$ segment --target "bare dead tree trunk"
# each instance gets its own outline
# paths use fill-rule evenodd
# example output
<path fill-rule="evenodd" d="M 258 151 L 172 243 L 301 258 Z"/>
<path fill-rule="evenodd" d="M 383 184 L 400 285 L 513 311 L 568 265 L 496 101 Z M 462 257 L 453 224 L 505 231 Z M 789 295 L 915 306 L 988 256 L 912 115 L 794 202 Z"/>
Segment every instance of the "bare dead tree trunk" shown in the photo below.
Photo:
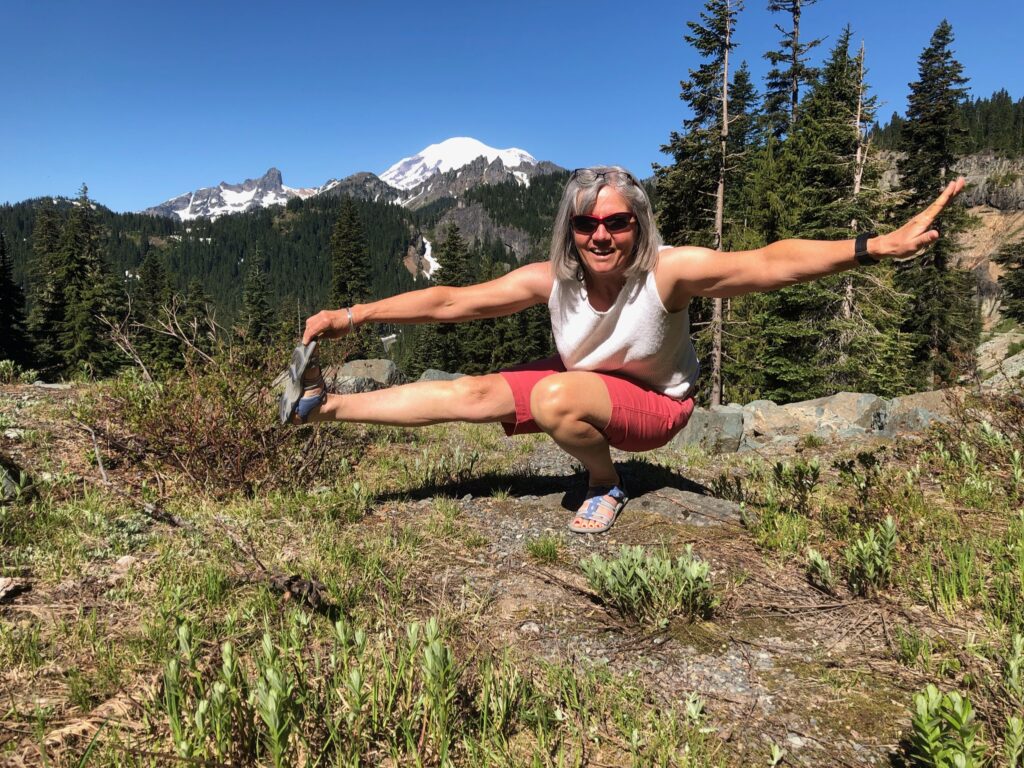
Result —
<path fill-rule="evenodd" d="M 799 34 L 802 0 L 796 0 L 793 6 L 792 16 L 793 20 L 793 37 L 791 51 L 791 81 L 790 85 L 791 97 L 790 130 L 791 133 L 796 125 L 799 94 Z"/>
<path fill-rule="evenodd" d="M 720 251 L 723 246 L 725 177 L 727 165 L 727 145 L 729 133 L 728 90 L 729 62 L 729 49 L 731 38 L 731 26 L 727 24 L 723 60 L 722 87 L 722 111 L 720 137 L 720 160 L 716 198 L 715 221 L 715 248 Z M 723 383 L 722 376 L 723 300 L 717 297 L 713 303 L 712 330 L 712 358 L 711 405 L 720 405 L 722 401 Z"/>
<path fill-rule="evenodd" d="M 862 124 L 862 116 L 863 110 L 865 49 L 862 41 L 858 58 L 859 69 L 858 86 L 858 100 L 854 126 L 857 133 L 853 186 L 853 197 L 855 198 L 860 194 L 867 156 L 866 133 Z M 845 320 L 852 318 L 854 311 L 854 289 L 852 276 L 848 274 L 845 281 L 842 315 Z M 851 232 L 855 235 L 858 223 L 857 218 L 852 218 L 850 225 Z"/>

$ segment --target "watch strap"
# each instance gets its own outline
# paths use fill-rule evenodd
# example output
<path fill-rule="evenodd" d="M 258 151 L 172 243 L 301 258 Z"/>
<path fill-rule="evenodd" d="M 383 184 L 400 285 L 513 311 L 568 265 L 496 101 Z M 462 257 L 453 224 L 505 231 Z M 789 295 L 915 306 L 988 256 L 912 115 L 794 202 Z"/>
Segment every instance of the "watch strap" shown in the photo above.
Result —
<path fill-rule="evenodd" d="M 857 235 L 855 239 L 855 251 L 854 253 L 856 261 L 861 265 L 867 266 L 879 264 L 880 260 L 875 258 L 868 253 L 867 244 L 868 240 L 877 236 L 876 232 L 868 232 Z"/>

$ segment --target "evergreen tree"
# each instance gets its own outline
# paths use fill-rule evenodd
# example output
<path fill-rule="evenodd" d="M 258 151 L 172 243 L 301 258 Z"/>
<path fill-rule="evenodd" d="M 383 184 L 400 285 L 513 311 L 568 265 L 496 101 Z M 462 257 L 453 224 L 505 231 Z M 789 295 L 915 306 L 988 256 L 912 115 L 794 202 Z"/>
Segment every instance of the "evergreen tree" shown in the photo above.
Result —
<path fill-rule="evenodd" d="M 56 268 L 57 285 L 62 286 L 64 301 L 63 313 L 55 326 L 60 358 L 65 373 L 81 372 L 91 376 L 101 376 L 111 373 L 118 365 L 118 356 L 102 317 L 113 313 L 121 289 L 105 265 L 101 240 L 101 230 L 93 202 L 88 196 L 88 188 L 83 184 L 61 233 Z"/>
<path fill-rule="evenodd" d="M 46 371 L 59 370 L 61 359 L 56 333 L 58 325 L 63 319 L 65 307 L 64 285 L 60 279 L 59 249 L 62 222 L 51 198 L 46 198 L 41 203 L 35 214 L 32 232 L 32 247 L 31 264 L 28 270 L 32 287 L 30 294 L 31 304 L 28 319 L 28 330 L 33 342 L 36 364 Z"/>
<path fill-rule="evenodd" d="M 0 359 L 9 359 L 21 365 L 29 365 L 31 361 L 30 347 L 25 327 L 25 298 L 22 289 L 13 278 L 12 261 L 9 255 L 4 233 L 0 230 Z"/>
<path fill-rule="evenodd" d="M 137 335 L 139 351 L 146 362 L 157 369 L 166 369 L 173 365 L 178 358 L 179 348 L 174 338 L 161 330 L 162 325 L 169 319 L 167 313 L 172 306 L 173 296 L 169 276 L 161 258 L 151 251 L 141 265 L 132 307 L 134 319 L 138 329 Z"/>
<path fill-rule="evenodd" d="M 702 245 L 720 250 L 726 238 L 725 193 L 729 177 L 736 174 L 735 158 L 731 155 L 730 126 L 734 121 L 729 102 L 729 54 L 736 47 L 733 37 L 736 16 L 743 4 L 737 0 L 708 0 L 698 22 L 687 22 L 691 33 L 685 37 L 705 61 L 697 68 L 690 71 L 690 79 L 681 83 L 681 98 L 691 108 L 692 116 L 684 122 L 685 133 L 674 132 L 662 151 L 673 156 L 675 163 L 668 167 L 656 167 L 660 230 L 668 243 L 676 245 Z M 719 298 L 708 302 L 695 302 L 692 313 L 698 327 L 708 318 L 709 328 L 708 350 L 710 381 L 708 389 L 712 405 L 719 403 L 722 391 L 722 377 L 724 301 Z M 744 72 L 745 90 L 750 91 L 748 72 Z"/>
<path fill-rule="evenodd" d="M 370 295 L 369 280 L 369 256 L 367 244 L 359 214 L 352 199 L 347 197 L 342 200 L 340 211 L 330 241 L 331 265 L 331 287 L 330 302 L 333 307 L 348 307 L 367 301 Z M 350 353 L 358 358 L 380 355 L 380 343 L 374 336 L 371 328 L 364 326 L 348 340 Z"/>
<path fill-rule="evenodd" d="M 246 343 L 253 345 L 263 345 L 270 341 L 273 333 L 274 315 L 269 302 L 269 291 L 266 273 L 262 263 L 261 253 L 257 250 L 246 273 L 242 299 L 242 327 Z"/>
<path fill-rule="evenodd" d="M 202 283 L 197 279 L 193 279 L 189 283 L 179 309 L 177 319 L 182 332 L 202 351 L 208 354 L 213 350 L 216 339 L 214 321 L 214 305 L 212 300 L 203 288 Z"/>
<path fill-rule="evenodd" d="M 959 247 L 957 235 L 968 225 L 963 207 L 955 204 L 948 207 L 935 223 L 943 235 L 926 254 L 898 271 L 897 287 L 912 297 L 902 328 L 912 336 L 916 385 L 930 389 L 953 384 L 960 376 L 974 372 L 976 347 L 980 334 L 980 314 L 974 278 L 970 273 L 956 268 L 953 262 Z M 966 97 L 966 79 L 952 51 L 953 29 L 944 19 L 933 34 L 929 44 L 918 59 L 919 79 L 910 85 L 907 119 L 902 128 L 901 148 L 905 154 L 898 164 L 909 214 L 923 209 L 952 177 L 952 168 L 966 146 L 966 133 L 960 124 L 959 111 Z"/>
<path fill-rule="evenodd" d="M 700 66 L 689 71 L 689 79 L 680 82 L 680 97 L 692 115 L 683 121 L 683 132 L 671 132 L 669 142 L 660 149 L 673 158 L 673 165 L 655 167 L 659 204 L 658 225 L 665 242 L 674 245 L 693 245 L 716 247 L 714 227 L 715 214 L 714 201 L 719 177 L 721 136 L 728 135 L 722 117 L 721 92 L 728 54 L 736 45 L 731 36 L 739 6 L 734 0 L 708 0 L 698 22 L 686 22 L 691 32 L 683 37 L 704 60 Z"/>
<path fill-rule="evenodd" d="M 786 13 L 791 17 L 788 29 L 776 24 L 776 29 L 783 35 L 778 50 L 767 52 L 764 56 L 772 65 L 766 77 L 764 104 L 765 117 L 770 130 L 776 138 L 780 138 L 792 131 L 796 123 L 801 85 L 812 83 L 817 75 L 817 70 L 807 65 L 808 53 L 820 43 L 821 39 L 801 43 L 800 27 L 803 8 L 813 4 L 817 0 L 768 0 L 768 10 L 774 13 Z"/>
<path fill-rule="evenodd" d="M 769 294 L 746 297 L 736 303 L 738 327 L 747 331 L 737 345 L 738 360 L 759 359 L 760 366 L 734 364 L 736 389 L 732 398 L 767 397 L 780 402 L 813 398 L 841 389 L 897 394 L 905 388 L 906 343 L 899 331 L 900 303 L 888 273 L 878 269 L 869 274 L 851 272 L 785 288 Z M 849 55 L 850 31 L 847 27 L 840 36 L 815 84 L 801 103 L 801 119 L 781 146 L 771 140 L 761 161 L 771 163 L 776 145 L 786 167 L 766 184 L 776 186 L 777 211 L 764 217 L 777 227 L 766 240 L 786 238 L 838 239 L 851 237 L 855 221 L 862 226 L 881 217 L 881 202 L 877 194 L 861 189 L 856 177 L 861 125 L 872 120 L 873 100 L 864 99 L 860 58 Z M 868 165 L 859 179 L 872 190 L 880 169 Z"/>
<path fill-rule="evenodd" d="M 1024 324 L 1024 241 L 1004 245 L 994 257 L 995 261 L 1003 266 L 1005 271 L 999 278 L 999 284 L 1002 291 L 1001 307 L 1003 314 Z"/>

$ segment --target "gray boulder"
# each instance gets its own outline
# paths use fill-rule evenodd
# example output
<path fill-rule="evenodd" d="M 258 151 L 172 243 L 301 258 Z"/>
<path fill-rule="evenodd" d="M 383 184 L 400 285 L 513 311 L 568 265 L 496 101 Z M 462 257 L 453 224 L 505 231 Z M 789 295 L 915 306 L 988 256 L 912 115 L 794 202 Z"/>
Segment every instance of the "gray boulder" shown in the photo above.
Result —
<path fill-rule="evenodd" d="M 325 373 L 325 378 L 329 381 L 333 380 L 333 391 L 343 394 L 369 391 L 389 387 L 402 382 L 402 376 L 394 362 L 388 359 L 367 359 L 351 361 L 337 368 L 328 369 Z"/>
<path fill-rule="evenodd" d="M 466 374 L 458 373 L 451 373 L 434 369 L 427 369 L 420 376 L 419 381 L 451 381 L 462 377 Z"/>
<path fill-rule="evenodd" d="M 900 434 L 926 432 L 934 423 L 950 421 L 954 410 L 963 399 L 963 389 L 944 389 L 917 393 L 892 399 L 889 403 L 884 415 L 884 420 L 879 427 L 881 434 L 887 437 L 894 437 Z"/>
<path fill-rule="evenodd" d="M 883 423 L 886 404 L 882 398 L 872 394 L 842 392 L 831 396 L 779 406 L 771 401 L 763 400 L 755 401 L 744 406 L 748 424 L 748 434 L 751 438 L 764 437 L 773 439 L 780 436 L 799 436 L 813 434 L 822 437 L 849 436 L 855 433 L 860 434 L 879 427 Z"/>
<path fill-rule="evenodd" d="M 988 391 L 1006 391 L 1024 385 L 1024 350 L 1001 361 L 998 365 L 995 374 L 982 383 L 982 389 Z"/>
<path fill-rule="evenodd" d="M 351 394 L 373 391 L 386 388 L 380 382 L 373 378 L 357 376 L 347 376 L 336 378 L 330 390 L 338 394 Z"/>
<path fill-rule="evenodd" d="M 713 406 L 710 410 L 696 407 L 686 426 L 672 439 L 671 444 L 677 446 L 696 445 L 711 455 L 739 451 L 744 432 L 744 414 L 742 406 L 729 405 L 725 406 Z"/>
<path fill-rule="evenodd" d="M 367 359 L 350 361 L 338 369 L 338 376 L 364 377 L 376 380 L 385 388 L 402 382 L 402 376 L 394 362 L 389 359 Z"/>

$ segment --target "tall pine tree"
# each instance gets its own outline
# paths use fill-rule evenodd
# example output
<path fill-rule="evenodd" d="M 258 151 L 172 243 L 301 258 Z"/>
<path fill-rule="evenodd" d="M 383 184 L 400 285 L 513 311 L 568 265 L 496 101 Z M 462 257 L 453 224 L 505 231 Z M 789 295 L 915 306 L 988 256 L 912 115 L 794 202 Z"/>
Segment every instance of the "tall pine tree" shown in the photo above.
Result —
<path fill-rule="evenodd" d="M 174 365 L 178 358 L 179 348 L 175 338 L 162 331 L 162 327 L 169 319 L 168 312 L 172 305 L 173 297 L 170 279 L 161 257 L 151 250 L 146 256 L 139 270 L 139 280 L 133 295 L 132 311 L 137 329 L 139 351 L 148 365 L 160 369 L 167 369 Z"/>
<path fill-rule="evenodd" d="M 950 385 L 975 370 L 975 350 L 980 334 L 980 314 L 975 281 L 970 273 L 957 268 L 954 262 L 959 251 L 958 234 L 967 226 L 967 217 L 962 207 L 954 203 L 935 222 L 942 236 L 924 256 L 904 266 L 897 274 L 897 286 L 913 298 L 902 325 L 913 338 L 914 372 L 917 387 L 931 389 Z M 953 31 L 948 21 L 942 20 L 918 60 L 918 80 L 911 83 L 906 122 L 902 126 L 900 148 L 905 154 L 898 162 L 902 185 L 906 193 L 906 215 L 915 213 L 930 203 L 947 182 L 953 179 L 953 166 L 966 147 L 966 132 L 960 125 L 960 110 L 966 98 L 966 78 L 952 51 Z"/>
<path fill-rule="evenodd" d="M 820 43 L 821 39 L 802 42 L 800 37 L 802 12 L 805 7 L 813 4 L 818 0 L 768 0 L 768 11 L 789 14 L 790 20 L 788 27 L 776 24 L 776 29 L 783 35 L 778 50 L 766 52 L 765 57 L 772 65 L 766 77 L 764 104 L 765 117 L 770 130 L 776 138 L 780 138 L 792 131 L 796 123 L 801 86 L 813 83 L 818 71 L 808 65 L 808 53 Z"/>
<path fill-rule="evenodd" d="M 31 304 L 28 319 L 28 329 L 35 351 L 35 363 L 46 373 L 59 371 L 62 362 L 56 332 L 57 326 L 63 317 L 65 309 L 64 285 L 60 279 L 59 248 L 62 223 L 58 212 L 51 198 L 46 198 L 41 203 L 35 214 L 32 236 L 32 249 L 31 262 L 28 270 L 32 288 L 30 292 Z"/>
<path fill-rule="evenodd" d="M 684 133 L 673 132 L 662 151 L 673 156 L 674 165 L 656 168 L 657 194 L 660 204 L 659 227 L 666 242 L 675 245 L 702 245 L 721 250 L 725 236 L 725 190 L 729 174 L 735 170 L 730 152 L 730 125 L 733 121 L 729 106 L 729 55 L 736 45 L 733 35 L 736 16 L 743 4 L 738 0 L 708 0 L 698 22 L 687 22 L 690 32 L 685 38 L 705 61 L 697 68 L 689 71 L 690 79 L 681 82 L 681 97 L 693 114 L 683 122 Z M 724 307 L 722 299 L 714 299 L 706 305 L 693 306 L 692 314 L 698 326 L 706 319 L 709 325 L 709 342 L 699 346 L 707 348 L 711 381 L 709 389 L 712 405 L 720 402 L 722 390 L 723 321 Z"/>
<path fill-rule="evenodd" d="M 9 254 L 4 233 L 0 230 L 0 359 L 8 359 L 24 366 L 31 364 L 30 346 L 25 327 L 25 298 L 22 290 L 13 277 L 12 260 Z"/>
<path fill-rule="evenodd" d="M 759 295 L 745 297 L 736 303 L 738 327 L 747 330 L 739 344 L 739 360 L 758 359 L 758 367 L 737 365 L 735 398 L 765 397 L 781 402 L 813 398 L 842 389 L 893 395 L 905 391 L 906 343 L 899 331 L 900 297 L 892 290 L 890 274 L 880 268 L 869 272 L 849 272 Z M 758 185 L 778 184 L 786 202 L 785 210 L 767 217 L 783 227 L 769 238 L 799 237 L 815 239 L 839 239 L 852 237 L 856 221 L 862 228 L 879 219 L 882 205 L 878 195 L 861 189 L 866 178 L 870 189 L 879 169 L 857 164 L 863 125 L 871 117 L 872 101 L 864 99 L 860 56 L 849 55 L 851 31 L 847 28 L 839 37 L 819 77 L 800 105 L 801 119 L 782 143 L 771 138 L 762 159 L 773 175 Z M 786 173 L 778 173 L 769 165 L 776 149 Z"/>
<path fill-rule="evenodd" d="M 1004 245 L 992 259 L 1004 267 L 1004 273 L 997 280 L 1002 291 L 1001 308 L 1003 314 L 1024 324 L 1024 240 Z"/>
<path fill-rule="evenodd" d="M 64 301 L 62 316 L 54 323 L 63 373 L 102 376 L 113 372 L 119 364 L 119 356 L 109 337 L 109 331 L 102 317 L 112 313 L 116 307 L 121 290 L 107 267 L 103 253 L 102 232 L 93 201 L 88 196 L 88 188 L 83 184 L 61 233 L 56 263 L 56 282 L 62 288 Z"/>
<path fill-rule="evenodd" d="M 356 205 L 350 197 L 344 197 L 330 240 L 331 266 L 331 283 L 330 302 L 333 307 L 348 307 L 365 302 L 370 298 L 369 275 L 369 251 L 362 223 Z M 361 358 L 380 355 L 381 343 L 375 338 L 371 328 L 364 326 L 348 340 L 350 355 Z"/>
<path fill-rule="evenodd" d="M 273 336 L 274 314 L 270 304 L 267 275 L 259 249 L 257 249 L 246 273 L 242 299 L 242 326 L 244 338 L 249 345 L 262 345 L 268 343 Z"/>

